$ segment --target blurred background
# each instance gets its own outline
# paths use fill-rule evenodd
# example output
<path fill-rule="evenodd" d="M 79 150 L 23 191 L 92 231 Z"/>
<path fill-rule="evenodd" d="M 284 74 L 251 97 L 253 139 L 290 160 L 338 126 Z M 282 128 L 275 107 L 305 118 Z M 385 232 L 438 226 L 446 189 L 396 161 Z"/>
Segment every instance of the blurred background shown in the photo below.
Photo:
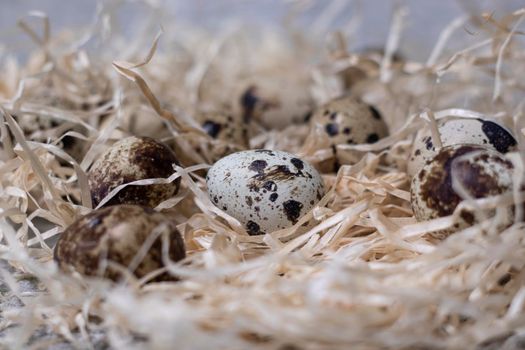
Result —
<path fill-rule="evenodd" d="M 41 11 L 49 15 L 52 25 L 52 32 L 56 33 L 65 28 L 74 29 L 85 28 L 95 23 L 97 16 L 97 6 L 118 7 L 119 29 L 125 34 L 133 36 L 136 31 L 141 29 L 134 25 L 151 14 L 144 9 L 154 7 L 165 8 L 157 14 L 159 25 L 175 21 L 181 24 L 190 24 L 213 30 L 227 22 L 233 22 L 241 26 L 274 26 L 283 22 L 291 12 L 301 13 L 294 18 L 294 25 L 312 31 L 322 36 L 334 29 L 345 29 L 355 34 L 348 38 L 350 49 L 358 50 L 367 47 L 383 46 L 388 35 L 393 8 L 400 5 L 407 9 L 402 40 L 400 44 L 401 53 L 413 59 L 424 59 L 428 56 L 442 29 L 459 16 L 469 14 L 491 13 L 497 18 L 506 12 L 517 9 L 525 5 L 524 0 L 407 0 L 403 1 L 383 0 L 213 0 L 175 0 L 169 1 L 147 0 L 142 1 L 132 0 L 103 1 L 85 0 L 0 0 L 0 44 L 8 45 L 9 49 L 22 52 L 33 47 L 30 41 L 16 25 L 17 21 L 31 11 Z M 477 35 L 465 25 L 464 35 Z"/>

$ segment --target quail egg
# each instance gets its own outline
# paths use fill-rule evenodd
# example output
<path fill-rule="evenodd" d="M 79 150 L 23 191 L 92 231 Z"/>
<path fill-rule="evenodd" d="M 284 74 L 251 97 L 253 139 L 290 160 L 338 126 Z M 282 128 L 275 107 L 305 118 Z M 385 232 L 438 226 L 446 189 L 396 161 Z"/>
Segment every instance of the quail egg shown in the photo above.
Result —
<path fill-rule="evenodd" d="M 297 222 L 301 216 L 308 212 L 324 196 L 324 184 L 322 178 L 311 165 L 291 154 L 282 151 L 266 150 L 261 149 L 234 153 L 216 162 L 208 172 L 206 180 L 210 199 L 218 207 L 237 219 L 243 224 L 250 235 L 258 235 L 289 227 Z"/>
<path fill-rule="evenodd" d="M 438 126 L 441 139 L 443 146 L 448 146 L 458 144 L 476 144 L 486 146 L 502 153 L 506 153 L 517 149 L 517 142 L 511 133 L 505 128 L 496 122 L 486 119 L 480 119 L 462 118 L 460 119 L 450 119 L 446 121 L 439 122 Z M 412 176 L 429 160 L 437 153 L 435 145 L 433 143 L 430 130 L 426 127 L 417 134 L 407 166 L 407 173 Z"/>
<path fill-rule="evenodd" d="M 380 139 L 388 135 L 388 128 L 377 109 L 354 97 L 349 96 L 345 96 L 333 100 L 317 108 L 312 115 L 311 123 L 312 131 L 324 133 L 329 139 L 331 146 L 342 144 L 352 144 L 375 143 Z"/>
<path fill-rule="evenodd" d="M 97 206 L 112 190 L 121 185 L 138 180 L 153 178 L 166 178 L 173 174 L 174 170 L 173 165 L 178 164 L 176 157 L 172 151 L 165 145 L 149 137 L 139 137 L 131 136 L 118 141 L 107 150 L 100 157 L 93 165 L 88 173 L 88 176 L 93 206 Z M 180 178 L 168 184 L 136 185 L 128 186 L 119 191 L 106 205 L 121 204 L 134 204 L 154 207 L 163 201 L 175 195 L 178 191 L 180 184 Z"/>
<path fill-rule="evenodd" d="M 150 208 L 133 205 L 117 205 L 95 210 L 80 218 L 72 224 L 63 232 L 54 249 L 54 259 L 62 270 L 75 271 L 83 275 L 94 276 L 101 272 L 101 264 L 106 259 L 127 268 L 148 239 L 150 235 L 157 234 L 157 230 L 162 230 L 163 224 L 169 235 L 169 256 L 171 260 L 176 261 L 185 258 L 185 249 L 183 240 L 174 222 L 165 215 Z M 163 267 L 162 252 L 163 248 L 162 235 L 158 236 L 132 273 L 138 278 L 143 277 L 153 271 Z M 103 276 L 115 280 L 122 276 L 120 271 L 107 265 Z M 159 279 L 166 279 L 170 276 L 164 275 Z"/>
<path fill-rule="evenodd" d="M 445 216 L 451 215 L 462 200 L 460 195 L 453 189 L 453 178 L 474 198 L 483 198 L 498 195 L 511 190 L 513 184 L 512 179 L 513 166 L 511 162 L 505 159 L 503 155 L 487 147 L 476 145 L 454 145 L 442 148 L 433 159 L 427 162 L 413 178 L 411 185 L 411 203 L 414 214 L 418 221 L 423 221 Z M 455 229 L 464 228 L 476 223 L 476 216 L 474 212 L 465 209 L 460 212 L 460 221 L 455 224 Z"/>
<path fill-rule="evenodd" d="M 268 76 L 253 78 L 246 82 L 243 92 L 239 94 L 241 107 L 245 120 L 248 121 L 255 119 L 265 127 L 271 129 L 283 129 L 294 123 L 302 122 L 313 106 L 313 100 L 309 88 L 310 80 L 306 77 L 291 77 L 281 72 L 279 75 L 271 74 Z"/>
<path fill-rule="evenodd" d="M 231 114 L 218 112 L 206 112 L 199 115 L 199 119 L 202 128 L 208 135 L 214 139 L 221 140 L 241 146 L 247 146 L 247 136 L 248 130 L 246 124 L 240 119 Z"/>
<path fill-rule="evenodd" d="M 44 117 L 27 114 L 22 114 L 14 116 L 14 117 L 22 130 L 26 139 L 33 141 L 46 143 L 50 140 L 57 139 L 67 132 L 72 131 L 83 134 L 87 134 L 85 128 L 76 124 L 48 117 Z M 80 161 L 83 155 L 85 143 L 82 140 L 69 136 L 64 136 L 58 144 L 68 155 L 72 156 L 75 160 Z"/>

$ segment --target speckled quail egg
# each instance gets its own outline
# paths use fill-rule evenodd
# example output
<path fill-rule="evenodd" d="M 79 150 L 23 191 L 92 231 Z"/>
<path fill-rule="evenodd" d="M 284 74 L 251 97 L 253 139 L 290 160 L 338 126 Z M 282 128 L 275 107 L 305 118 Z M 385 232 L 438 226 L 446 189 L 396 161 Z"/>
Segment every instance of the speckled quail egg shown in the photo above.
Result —
<path fill-rule="evenodd" d="M 318 133 L 324 133 L 329 139 L 331 146 L 342 144 L 352 144 L 375 143 L 380 139 L 388 135 L 388 128 L 377 109 L 352 96 L 345 96 L 333 100 L 317 108 L 312 115 L 311 123 L 312 131 Z"/>
<path fill-rule="evenodd" d="M 69 122 L 49 117 L 44 117 L 27 114 L 14 115 L 15 119 L 22 130 L 26 139 L 33 141 L 46 143 L 50 140 L 56 140 L 69 131 L 72 131 L 83 134 L 87 134 L 85 128 L 79 125 Z M 84 151 L 85 142 L 77 138 L 69 136 L 65 136 L 56 144 L 60 147 L 69 155 L 73 157 L 76 161 L 81 161 Z"/>
<path fill-rule="evenodd" d="M 242 112 L 245 120 L 255 119 L 265 127 L 271 129 L 283 129 L 293 123 L 302 122 L 314 104 L 313 100 L 309 87 L 310 81 L 305 77 L 293 77 L 287 76 L 283 73 L 279 73 L 261 77 L 253 78 L 246 82 L 243 86 L 244 90 L 239 93 Z"/>
<path fill-rule="evenodd" d="M 248 131 L 246 123 L 244 123 L 240 117 L 237 117 L 232 114 L 219 112 L 202 112 L 198 118 L 202 128 L 208 135 L 214 139 L 221 140 L 241 146 L 247 146 L 247 141 Z"/>
<path fill-rule="evenodd" d="M 207 174 L 207 184 L 209 197 L 215 205 L 237 219 L 243 224 L 250 235 L 258 235 L 289 227 L 294 224 L 318 202 L 324 194 L 324 183 L 317 171 L 308 163 L 286 152 L 270 150 L 251 150 L 234 153 L 216 162 Z"/>
<path fill-rule="evenodd" d="M 174 173 L 174 167 L 178 162 L 173 152 L 165 145 L 151 138 L 131 136 L 118 141 L 103 153 L 90 169 L 88 176 L 93 206 L 98 205 L 111 191 L 120 185 L 143 179 L 156 178 L 166 178 Z M 134 204 L 154 207 L 163 201 L 175 195 L 178 191 L 180 184 L 180 178 L 168 184 L 136 185 L 128 186 L 119 191 L 106 205 L 121 204 Z"/>
<path fill-rule="evenodd" d="M 439 122 L 438 126 L 443 147 L 458 144 L 476 144 L 486 146 L 502 153 L 505 153 L 516 150 L 517 142 L 511 133 L 501 125 L 494 121 L 483 119 L 459 118 L 461 119 L 451 119 Z M 412 176 L 429 160 L 437 153 L 436 148 L 433 142 L 430 130 L 426 128 L 417 133 L 407 166 L 407 173 Z"/>
<path fill-rule="evenodd" d="M 418 221 L 423 221 L 445 216 L 451 215 L 462 200 L 461 196 L 453 188 L 453 178 L 474 198 L 483 198 L 498 195 L 504 193 L 512 188 L 512 178 L 513 166 L 511 162 L 505 159 L 503 155 L 487 147 L 476 145 L 454 145 L 442 148 L 433 159 L 427 162 L 413 178 L 411 185 L 411 203 L 414 214 Z M 460 220 L 455 225 L 455 229 L 464 228 L 476 223 L 476 216 L 474 212 L 464 209 L 460 214 Z"/>
<path fill-rule="evenodd" d="M 98 275 L 101 264 L 105 258 L 109 261 L 116 263 L 125 268 L 129 266 L 150 235 L 165 232 L 169 233 L 169 255 L 171 260 L 176 261 L 185 258 L 185 249 L 183 240 L 174 222 L 165 215 L 150 208 L 133 205 L 117 205 L 95 210 L 77 220 L 64 231 L 55 246 L 54 257 L 60 268 L 69 271 L 75 271 L 83 275 L 92 276 Z M 132 272 L 138 279 L 153 271 L 163 267 L 162 254 L 162 233 L 153 243 L 140 262 Z M 115 280 L 122 276 L 121 272 L 108 265 L 104 273 L 105 277 Z M 166 279 L 170 277 L 165 275 L 158 279 Z"/>

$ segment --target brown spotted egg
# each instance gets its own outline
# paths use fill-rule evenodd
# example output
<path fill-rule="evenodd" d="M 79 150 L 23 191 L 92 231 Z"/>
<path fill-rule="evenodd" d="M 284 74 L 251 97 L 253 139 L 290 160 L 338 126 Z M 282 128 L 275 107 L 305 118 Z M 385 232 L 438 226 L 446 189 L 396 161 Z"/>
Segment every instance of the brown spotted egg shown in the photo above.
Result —
<path fill-rule="evenodd" d="M 199 121 L 203 130 L 211 137 L 214 139 L 222 140 L 228 143 L 232 143 L 243 147 L 247 147 L 247 139 L 248 131 L 246 123 L 243 122 L 242 119 L 231 114 L 218 112 L 204 112 L 199 115 Z"/>
<path fill-rule="evenodd" d="M 498 195 L 511 190 L 513 182 L 512 181 L 513 165 L 498 152 L 483 146 L 475 145 L 455 145 L 442 148 L 433 159 L 427 162 L 413 178 L 411 185 L 411 203 L 414 214 L 418 222 L 451 215 L 462 200 L 461 196 L 456 192 L 453 186 L 453 179 L 466 190 L 469 195 L 474 198 L 483 198 Z M 460 220 L 455 225 L 454 229 L 461 229 L 476 223 L 476 214 L 469 210 L 463 209 L 459 214 Z"/>
<path fill-rule="evenodd" d="M 476 144 L 486 146 L 499 152 L 504 153 L 516 150 L 517 146 L 517 142 L 513 136 L 506 128 L 494 121 L 486 119 L 479 119 L 463 118 L 459 119 L 451 119 L 439 122 L 438 127 L 443 147 L 458 144 Z M 417 133 L 407 166 L 407 173 L 412 176 L 429 160 L 433 158 L 437 152 L 429 129 L 426 128 Z"/>
<path fill-rule="evenodd" d="M 206 179 L 209 197 L 214 204 L 238 220 L 243 224 L 250 235 L 257 235 L 267 233 L 286 228 L 294 224 L 318 202 L 324 195 L 324 184 L 320 175 L 311 165 L 291 154 L 282 151 L 266 150 L 251 150 L 234 153 L 216 162 L 208 172 Z"/>
<path fill-rule="evenodd" d="M 149 208 L 133 205 L 117 205 L 95 210 L 80 218 L 72 224 L 63 232 L 54 249 L 54 259 L 62 270 L 74 271 L 87 276 L 96 276 L 101 272 L 105 277 L 116 280 L 122 277 L 122 272 L 108 264 L 103 272 L 101 271 L 104 260 L 110 261 L 126 268 L 130 265 L 140 250 L 152 234 L 159 234 L 158 238 L 153 241 L 151 246 L 132 272 L 136 277 L 140 278 L 164 266 L 162 255 L 163 246 L 162 239 L 162 232 L 168 232 L 169 256 L 172 261 L 179 261 L 185 257 L 185 249 L 183 240 L 174 222 L 165 215 Z M 159 278 L 164 279 L 170 278 L 165 274 Z"/>
<path fill-rule="evenodd" d="M 388 128 L 377 109 L 354 97 L 349 96 L 345 96 L 333 100 L 317 108 L 312 115 L 311 124 L 312 130 L 318 134 L 323 132 L 328 137 L 331 146 L 343 144 L 354 144 L 375 143 L 380 139 L 388 135 Z"/>
<path fill-rule="evenodd" d="M 176 157 L 169 147 L 149 137 L 139 137 L 131 136 L 117 142 L 104 152 L 93 165 L 88 173 L 89 183 L 93 205 L 97 206 L 112 190 L 121 185 L 139 180 L 154 178 L 166 178 L 174 174 L 174 165 L 179 165 Z M 127 186 L 120 190 L 106 205 L 121 204 L 135 204 L 153 207 L 175 195 L 178 191 L 180 184 L 180 177 L 178 179 L 168 184 L 136 185 Z"/>

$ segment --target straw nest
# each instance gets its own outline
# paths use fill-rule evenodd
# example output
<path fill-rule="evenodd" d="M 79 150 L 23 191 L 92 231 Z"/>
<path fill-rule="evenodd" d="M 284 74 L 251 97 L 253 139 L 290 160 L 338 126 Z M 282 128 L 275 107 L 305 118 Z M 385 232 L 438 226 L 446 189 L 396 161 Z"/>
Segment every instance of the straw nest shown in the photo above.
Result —
<path fill-rule="evenodd" d="M 108 34 L 112 12 L 100 9 L 99 21 L 81 35 L 63 34 L 50 37 L 47 17 L 36 14 L 44 29 L 31 29 L 25 18 L 20 26 L 34 40 L 36 49 L 24 64 L 6 57 L 0 72 L 2 159 L 0 163 L 0 248 L 3 307 L 0 320 L 0 344 L 7 348 L 25 347 L 46 348 L 63 341 L 79 348 L 154 349 L 386 349 L 478 349 L 515 348 L 524 343 L 525 263 L 525 228 L 518 208 L 515 224 L 498 231 L 498 215 L 439 241 L 427 233 L 449 227 L 456 215 L 418 223 L 412 214 L 406 165 L 416 131 L 442 118 L 491 116 L 515 132 L 521 150 L 507 155 L 518 171 L 514 182 L 520 184 L 523 165 L 523 82 L 519 75 L 525 68 L 525 51 L 519 26 L 525 14 L 525 9 L 496 18 L 486 15 L 460 18 L 445 28 L 427 62 L 415 62 L 405 58 L 394 59 L 407 15 L 403 8 L 395 11 L 384 54 L 347 52 L 343 32 L 319 41 L 291 27 L 280 32 L 243 30 L 233 27 L 212 34 L 198 28 L 165 26 L 163 37 L 150 32 L 130 41 Z M 166 270 L 180 279 L 175 282 L 151 282 L 153 275 L 138 280 L 128 274 L 120 283 L 61 272 L 53 261 L 53 246 L 61 232 L 78 217 L 92 211 L 86 171 L 108 146 L 128 135 L 154 136 L 172 146 L 182 163 L 168 179 L 143 180 L 136 184 L 167 183 L 181 178 L 181 191 L 155 208 L 174 217 L 186 243 L 187 257 L 181 263 L 166 262 Z M 197 116 L 206 111 L 227 110 L 236 115 L 241 114 L 240 95 L 254 85 L 269 107 L 257 113 L 249 127 L 249 148 L 278 149 L 294 153 L 321 168 L 334 161 L 334 151 L 320 135 L 312 135 L 302 113 L 349 90 L 378 108 L 387 121 L 391 135 L 372 145 L 342 145 L 335 148 L 339 171 L 323 170 L 327 193 L 317 206 L 291 228 L 259 236 L 249 236 L 239 223 L 208 201 L 203 174 L 214 159 L 244 146 L 211 139 L 200 129 Z M 485 207 L 505 209 L 521 199 L 518 185 L 511 196 L 501 196 L 489 201 L 465 200 L 461 205 L 481 210 Z M 473 34 L 463 50 L 447 50 L 449 40 L 466 27 Z M 37 336 L 50 332 L 58 337 Z M 287 103 L 302 98 L 297 105 Z"/>

